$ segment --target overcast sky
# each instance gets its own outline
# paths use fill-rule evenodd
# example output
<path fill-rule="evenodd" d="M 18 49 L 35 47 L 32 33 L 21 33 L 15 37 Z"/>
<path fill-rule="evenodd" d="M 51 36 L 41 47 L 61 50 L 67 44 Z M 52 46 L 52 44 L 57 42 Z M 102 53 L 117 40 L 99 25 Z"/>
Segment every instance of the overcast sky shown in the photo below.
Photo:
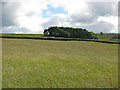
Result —
<path fill-rule="evenodd" d="M 100 2 L 99 0 L 90 1 L 80 0 L 23 0 L 22 2 L 22 0 L 18 2 L 17 0 L 2 0 L 2 3 L 0 4 L 0 8 L 2 19 L 2 32 L 5 33 L 43 33 L 44 29 L 49 27 L 52 26 L 63 26 L 68 27 L 85 28 L 90 31 L 96 32 L 97 33 L 101 32 L 108 33 L 113 33 L 118 32 L 118 0 L 107 0 L 105 3 L 105 0 Z"/>

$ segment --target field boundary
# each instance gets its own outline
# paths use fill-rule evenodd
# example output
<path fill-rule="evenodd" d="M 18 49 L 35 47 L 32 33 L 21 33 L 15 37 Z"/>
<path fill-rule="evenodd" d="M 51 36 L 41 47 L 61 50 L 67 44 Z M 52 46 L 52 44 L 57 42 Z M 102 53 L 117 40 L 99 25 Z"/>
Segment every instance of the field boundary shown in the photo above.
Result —
<path fill-rule="evenodd" d="M 13 37 L 9 36 L 0 36 L 0 38 L 4 38 L 15 39 L 36 39 L 40 40 L 38 39 L 43 40 L 51 40 L 64 41 L 87 41 L 98 42 L 105 43 L 116 44 L 120 44 L 120 42 L 114 42 L 106 41 L 94 40 L 80 39 L 66 38 L 62 39 L 64 38 L 50 38 L 46 37 L 48 38 L 44 37 L 46 38 L 40 37 L 15 37 L 11 36 Z"/>

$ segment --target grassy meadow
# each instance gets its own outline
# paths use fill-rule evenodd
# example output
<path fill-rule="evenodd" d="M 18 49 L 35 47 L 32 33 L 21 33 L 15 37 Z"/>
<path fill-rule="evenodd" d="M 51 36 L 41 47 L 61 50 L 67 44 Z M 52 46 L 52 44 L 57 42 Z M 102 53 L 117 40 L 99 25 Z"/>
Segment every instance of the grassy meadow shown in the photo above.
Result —
<path fill-rule="evenodd" d="M 101 42 L 101 40 L 104 41 L 119 42 L 120 42 L 120 40 L 118 39 L 113 39 L 114 36 L 119 34 L 115 33 L 105 33 L 102 35 L 98 33 L 97 34 L 98 38 Z"/>
<path fill-rule="evenodd" d="M 5 88 L 117 88 L 118 86 L 118 44 L 98 43 L 98 42 L 76 41 L 61 41 L 43 40 L 39 40 L 17 39 L 2 39 L 2 64 L 3 68 L 2 77 L 3 78 L 2 83 L 2 87 Z"/>
<path fill-rule="evenodd" d="M 16 34 L 12 33 L 14 34 L 10 33 L 2 33 L 1 35 L 0 33 L 0 37 L 5 37 L 3 36 L 8 37 L 26 37 L 39 38 L 54 38 L 59 40 L 60 39 L 72 39 L 81 40 L 80 38 L 70 38 L 56 37 L 47 37 L 43 35 L 45 34 Z M 120 41 L 117 39 L 113 39 L 114 36 L 119 34 L 115 33 L 104 33 L 102 36 L 100 33 L 96 33 L 98 38 L 97 41 L 102 41 L 113 42 L 117 42 L 118 43 L 119 42 L 120 44 Z M 84 39 L 87 40 L 93 40 L 93 41 L 97 39 Z M 75 41 L 76 40 L 74 40 L 74 41 Z"/>
<path fill-rule="evenodd" d="M 12 33 L 14 34 L 11 33 L 7 34 L 9 33 L 4 34 L 6 33 L 2 34 L 0 34 L 0 36 L 4 36 L 17 37 L 43 37 L 45 35 L 41 34 L 16 34 Z"/>

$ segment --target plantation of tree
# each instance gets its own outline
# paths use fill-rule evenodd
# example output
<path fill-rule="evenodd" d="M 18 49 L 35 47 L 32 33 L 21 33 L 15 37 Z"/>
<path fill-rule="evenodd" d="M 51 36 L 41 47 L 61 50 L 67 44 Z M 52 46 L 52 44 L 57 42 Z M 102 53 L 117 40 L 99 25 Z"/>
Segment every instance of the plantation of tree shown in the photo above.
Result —
<path fill-rule="evenodd" d="M 71 38 L 77 38 L 90 39 L 97 39 L 97 35 L 95 33 L 91 32 L 88 31 L 88 30 L 80 28 L 76 28 L 66 27 L 59 27 L 55 26 L 53 27 L 49 27 L 49 28 L 44 30 L 44 36 L 58 37 Z"/>

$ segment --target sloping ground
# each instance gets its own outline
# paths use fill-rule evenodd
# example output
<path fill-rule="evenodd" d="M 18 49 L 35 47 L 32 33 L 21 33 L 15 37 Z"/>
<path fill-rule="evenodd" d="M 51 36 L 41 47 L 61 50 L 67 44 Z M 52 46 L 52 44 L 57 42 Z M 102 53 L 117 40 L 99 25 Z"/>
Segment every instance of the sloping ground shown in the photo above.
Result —
<path fill-rule="evenodd" d="M 2 51 L 3 51 L 2 55 L 3 69 L 3 88 L 56 88 L 99 88 L 117 88 L 118 86 L 118 45 L 116 44 L 110 44 L 93 42 L 81 41 L 67 41 L 69 42 L 63 41 L 37 40 L 17 39 L 3 39 L 2 45 L 3 45 Z"/>
<path fill-rule="evenodd" d="M 104 40 L 114 40 L 116 39 L 112 39 L 115 35 L 119 35 L 116 33 L 104 33 L 103 35 L 99 34 L 97 34 L 99 39 Z"/>

